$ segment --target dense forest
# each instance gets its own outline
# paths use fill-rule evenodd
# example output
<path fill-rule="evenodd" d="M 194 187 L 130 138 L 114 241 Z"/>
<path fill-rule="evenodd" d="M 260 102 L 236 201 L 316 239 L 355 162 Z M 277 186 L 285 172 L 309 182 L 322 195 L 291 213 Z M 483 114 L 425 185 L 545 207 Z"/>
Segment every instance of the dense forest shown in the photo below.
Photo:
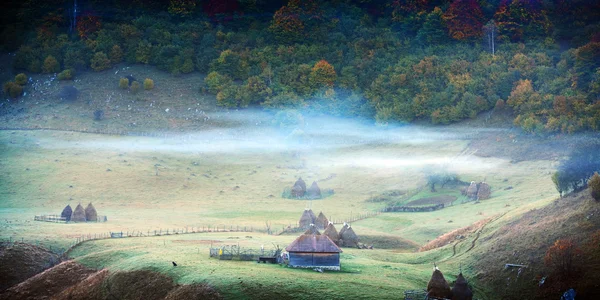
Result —
<path fill-rule="evenodd" d="M 424 121 L 436 124 L 445 124 L 475 117 L 482 112 L 512 114 L 516 125 L 531 133 L 593 131 L 600 131 L 600 2 L 592 0 L 414 0 L 397 1 L 357 0 L 353 1 L 181 0 L 90 1 L 25 0 L 8 2 L 3 9 L 1 38 L 3 51 L 14 53 L 14 73 L 59 73 L 59 78 L 67 80 L 84 70 L 103 71 L 122 63 L 151 65 L 175 75 L 197 72 L 207 74 L 197 91 L 216 95 L 217 103 L 224 107 L 298 108 L 310 112 L 375 119 L 378 123 Z M 19 98 L 19 82 L 6 82 L 3 89 L 7 97 Z"/>

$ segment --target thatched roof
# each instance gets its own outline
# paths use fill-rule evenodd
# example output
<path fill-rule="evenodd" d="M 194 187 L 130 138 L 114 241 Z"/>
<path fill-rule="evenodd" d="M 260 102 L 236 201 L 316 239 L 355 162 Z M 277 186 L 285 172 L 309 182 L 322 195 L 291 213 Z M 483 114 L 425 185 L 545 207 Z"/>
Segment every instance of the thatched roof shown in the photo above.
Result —
<path fill-rule="evenodd" d="M 309 212 L 309 210 L 305 209 L 299 221 L 299 227 L 302 228 L 307 228 L 311 225 L 309 224 L 314 224 L 314 221 Z"/>
<path fill-rule="evenodd" d="M 331 240 L 337 244 L 339 240 L 339 236 L 337 231 L 333 223 L 329 222 L 323 234 L 328 236 Z"/>
<path fill-rule="evenodd" d="M 76 208 L 73 212 L 70 221 L 75 222 L 86 222 L 86 215 L 84 210 L 80 203 L 78 204 Z"/>
<path fill-rule="evenodd" d="M 462 273 L 459 273 L 459 274 L 453 288 L 452 289 L 452 293 L 453 295 L 452 300 L 472 300 L 473 296 L 473 294 L 469 287 L 467 282 Z"/>
<path fill-rule="evenodd" d="M 437 298 L 448 299 L 452 298 L 452 291 L 451 291 L 448 283 L 445 279 L 441 271 L 436 268 L 433 273 L 431 278 L 427 286 L 428 296 Z"/>
<path fill-rule="evenodd" d="M 304 196 L 305 192 L 300 185 L 297 184 L 293 186 L 291 192 L 292 197 L 294 197 L 299 198 Z"/>
<path fill-rule="evenodd" d="M 296 240 L 286 247 L 286 251 L 291 252 L 309 252 L 332 253 L 339 253 L 343 252 L 327 235 L 304 234 L 299 236 Z"/>
<path fill-rule="evenodd" d="M 348 226 L 347 229 L 342 232 L 340 232 L 340 238 L 342 242 L 342 246 L 353 247 L 358 247 L 359 238 L 353 230 L 352 227 Z"/>
<path fill-rule="evenodd" d="M 488 183 L 482 182 L 479 185 L 479 186 L 477 194 L 477 198 L 481 200 L 488 199 L 491 197 L 491 188 Z"/>
<path fill-rule="evenodd" d="M 313 181 L 312 185 L 308 188 L 307 193 L 308 197 L 311 199 L 317 199 L 321 198 L 321 191 L 319 187 L 316 182 L 317 181 Z"/>
<path fill-rule="evenodd" d="M 306 187 L 306 183 L 302 180 L 301 176 L 295 183 L 294 186 L 298 185 L 299 186 L 302 188 L 303 192 L 306 192 L 307 188 Z"/>
<path fill-rule="evenodd" d="M 473 180 L 470 185 L 467 189 L 466 193 L 468 197 L 475 199 L 477 196 L 478 186 Z"/>
<path fill-rule="evenodd" d="M 325 215 L 324 215 L 321 211 L 316 219 L 315 224 L 319 229 L 325 229 L 329 223 L 329 222 Z"/>
<path fill-rule="evenodd" d="M 63 210 L 61 214 L 61 217 L 64 218 L 68 223 L 71 219 L 71 218 L 73 211 L 69 204 Z"/>
<path fill-rule="evenodd" d="M 321 234 L 318 230 L 318 229 L 314 224 L 310 224 L 308 228 L 304 233 L 304 234 L 308 234 L 321 235 Z"/>
<path fill-rule="evenodd" d="M 97 221 L 97 212 L 91 202 L 90 202 L 86 208 L 85 210 L 86 220 L 89 221 Z"/>

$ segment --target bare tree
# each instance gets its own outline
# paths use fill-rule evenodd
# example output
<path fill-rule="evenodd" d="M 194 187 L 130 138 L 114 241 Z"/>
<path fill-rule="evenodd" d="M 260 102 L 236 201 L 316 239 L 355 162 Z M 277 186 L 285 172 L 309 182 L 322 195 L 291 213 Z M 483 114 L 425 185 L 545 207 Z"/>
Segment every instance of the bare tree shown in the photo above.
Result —
<path fill-rule="evenodd" d="M 492 18 L 487 24 L 483 26 L 484 36 L 488 44 L 489 49 L 494 56 L 495 54 L 495 40 L 497 31 L 497 27 L 494 20 Z"/>

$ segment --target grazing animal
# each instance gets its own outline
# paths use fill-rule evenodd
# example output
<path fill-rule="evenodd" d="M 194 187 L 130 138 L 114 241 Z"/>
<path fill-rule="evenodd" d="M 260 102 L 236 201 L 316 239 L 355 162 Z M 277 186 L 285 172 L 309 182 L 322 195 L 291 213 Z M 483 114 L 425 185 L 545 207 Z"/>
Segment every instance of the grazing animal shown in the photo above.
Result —
<path fill-rule="evenodd" d="M 172 262 L 173 266 L 177 266 L 177 265 L 174 261 Z"/>
<path fill-rule="evenodd" d="M 129 86 L 131 86 L 134 81 L 137 81 L 133 75 L 128 75 L 124 77 L 127 78 L 129 83 Z"/>

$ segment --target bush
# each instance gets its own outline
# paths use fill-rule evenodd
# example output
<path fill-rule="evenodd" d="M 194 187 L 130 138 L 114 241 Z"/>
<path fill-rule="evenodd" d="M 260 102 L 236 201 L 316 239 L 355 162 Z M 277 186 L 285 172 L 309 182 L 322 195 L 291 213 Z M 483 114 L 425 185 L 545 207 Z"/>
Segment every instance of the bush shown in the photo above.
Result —
<path fill-rule="evenodd" d="M 48 55 L 44 61 L 42 68 L 43 73 L 55 73 L 60 71 L 60 66 L 56 58 L 51 55 Z"/>
<path fill-rule="evenodd" d="M 113 64 L 116 64 L 121 62 L 123 58 L 123 51 L 121 47 L 117 45 L 114 45 L 111 50 L 110 53 L 110 59 Z"/>
<path fill-rule="evenodd" d="M 90 65 L 93 70 L 98 71 L 102 71 L 111 68 L 111 62 L 108 58 L 105 53 L 101 52 L 96 52 L 98 53 L 95 53 L 90 62 Z"/>
<path fill-rule="evenodd" d="M 59 80 L 70 80 L 72 79 L 74 74 L 74 70 L 72 69 L 66 69 L 59 73 L 57 77 L 58 77 Z"/>
<path fill-rule="evenodd" d="M 119 83 L 119 87 L 122 89 L 127 89 L 129 86 L 129 79 L 125 78 L 120 78 Z"/>
<path fill-rule="evenodd" d="M 143 83 L 144 89 L 147 90 L 152 90 L 154 87 L 154 83 L 152 79 L 146 78 Z"/>
<path fill-rule="evenodd" d="M 94 111 L 94 120 L 99 121 L 103 119 L 104 117 L 104 111 L 102 110 L 98 110 Z"/>
<path fill-rule="evenodd" d="M 19 97 L 23 92 L 23 87 L 20 85 L 14 82 L 8 82 L 4 84 L 3 89 L 4 94 L 9 96 L 9 97 L 14 99 L 15 98 Z"/>
<path fill-rule="evenodd" d="M 590 188 L 592 197 L 597 201 L 600 201 L 600 176 L 597 171 L 594 174 L 588 182 L 588 187 Z"/>
<path fill-rule="evenodd" d="M 139 92 L 140 88 L 140 86 L 139 82 L 135 81 L 131 84 L 131 90 L 134 94 L 138 92 Z"/>
<path fill-rule="evenodd" d="M 571 154 L 568 159 L 561 162 L 556 173 L 552 176 L 552 180 L 562 197 L 562 195 L 583 190 L 591 177 L 600 170 L 600 146 L 600 141 L 591 139 L 590 140 L 579 143 Z"/>
<path fill-rule="evenodd" d="M 26 74 L 22 73 L 21 73 L 15 76 L 15 82 L 20 85 L 24 85 L 26 84 L 28 79 Z"/>

